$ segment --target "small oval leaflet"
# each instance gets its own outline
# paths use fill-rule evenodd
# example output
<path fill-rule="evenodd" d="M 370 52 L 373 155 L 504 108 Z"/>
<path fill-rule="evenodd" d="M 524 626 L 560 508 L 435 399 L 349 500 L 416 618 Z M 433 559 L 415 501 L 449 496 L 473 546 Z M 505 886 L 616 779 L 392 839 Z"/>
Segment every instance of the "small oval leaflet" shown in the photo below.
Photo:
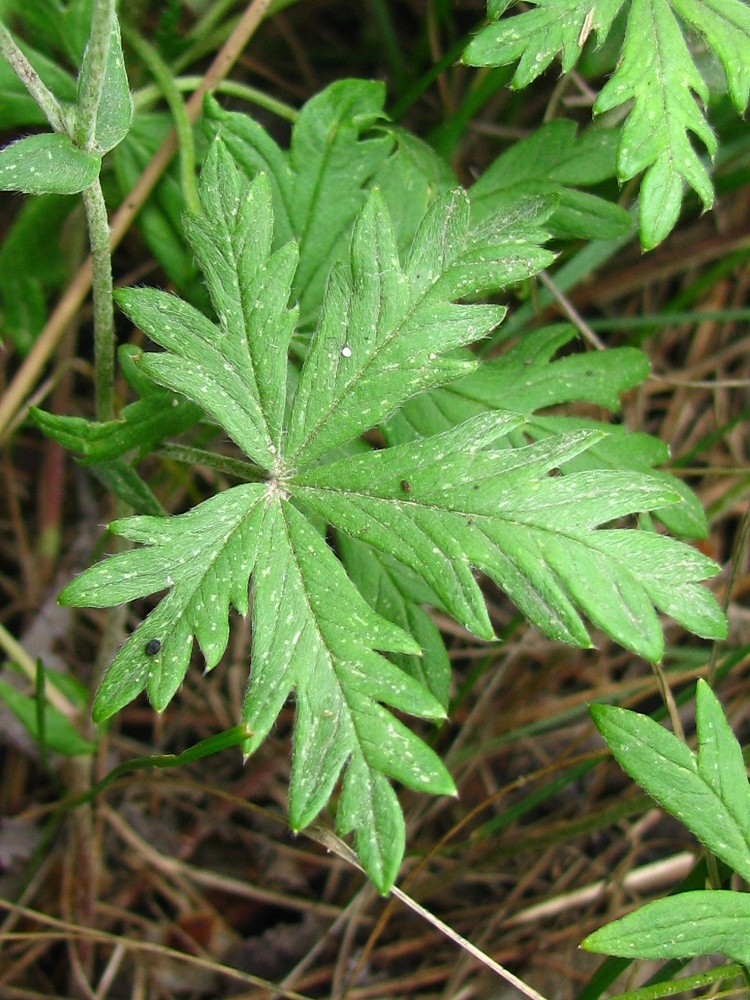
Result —
<path fill-rule="evenodd" d="M 151 639 L 145 644 L 144 651 L 147 656 L 154 656 L 159 652 L 161 648 L 161 644 L 160 640 L 156 639 Z"/>

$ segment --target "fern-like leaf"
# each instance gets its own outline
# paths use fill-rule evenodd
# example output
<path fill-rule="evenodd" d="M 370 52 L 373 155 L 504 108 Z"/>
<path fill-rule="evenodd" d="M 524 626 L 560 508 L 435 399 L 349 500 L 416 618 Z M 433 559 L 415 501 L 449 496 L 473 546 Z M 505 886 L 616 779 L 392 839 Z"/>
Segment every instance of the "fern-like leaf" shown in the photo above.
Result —
<path fill-rule="evenodd" d="M 708 89 L 695 64 L 683 32 L 683 24 L 700 34 L 722 63 L 732 101 L 739 114 L 744 111 L 750 90 L 750 11 L 742 0 L 630 0 L 621 60 L 593 106 L 597 114 L 633 102 L 620 137 L 617 174 L 622 182 L 644 172 L 641 191 L 640 224 L 642 243 L 648 250 L 661 241 L 675 225 L 681 204 L 684 183 L 694 189 L 707 209 L 713 204 L 713 188 L 708 172 L 691 143 L 689 133 L 698 138 L 713 157 L 717 142 L 700 106 L 708 100 Z M 564 71 L 571 69 L 591 31 L 602 44 L 623 4 L 622 0 L 535 0 L 532 10 L 488 24 L 471 42 L 463 58 L 472 65 L 503 65 L 520 60 L 512 84 L 518 88 L 530 84 L 560 52 Z M 489 14 L 499 18 L 509 4 L 490 3 Z"/>

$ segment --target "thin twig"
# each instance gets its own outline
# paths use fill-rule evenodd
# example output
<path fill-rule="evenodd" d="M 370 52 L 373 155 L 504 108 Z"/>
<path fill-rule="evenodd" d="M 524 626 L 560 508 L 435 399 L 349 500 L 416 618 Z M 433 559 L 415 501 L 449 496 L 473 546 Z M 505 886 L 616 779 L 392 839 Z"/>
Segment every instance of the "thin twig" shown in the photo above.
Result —
<path fill-rule="evenodd" d="M 502 966 L 467 939 L 441 920 L 394 884 L 390 890 L 391 894 L 437 929 L 444 935 L 531 1000 L 546 1000 L 545 997 Z M 339 838 L 329 830 L 322 827 L 314 826 L 302 831 L 309 836 L 353 866 L 363 871 L 354 852 Z"/>
<path fill-rule="evenodd" d="M 605 345 L 574 307 L 572 303 L 557 286 L 545 271 L 541 271 L 538 276 L 541 282 L 545 286 L 562 308 L 565 313 L 584 338 L 598 350 L 605 350 Z"/>
<path fill-rule="evenodd" d="M 674 697 L 665 674 L 662 668 L 659 664 L 652 664 L 652 668 L 656 676 L 660 691 L 669 715 L 673 728 L 674 733 L 682 742 L 686 742 L 685 734 Z"/>

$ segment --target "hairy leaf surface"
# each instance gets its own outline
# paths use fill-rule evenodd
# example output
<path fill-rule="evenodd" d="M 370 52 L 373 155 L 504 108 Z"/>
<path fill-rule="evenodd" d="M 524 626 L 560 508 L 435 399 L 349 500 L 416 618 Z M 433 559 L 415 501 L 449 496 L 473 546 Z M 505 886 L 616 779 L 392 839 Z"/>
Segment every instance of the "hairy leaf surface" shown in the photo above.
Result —
<path fill-rule="evenodd" d="M 58 133 L 43 133 L 16 140 L 0 150 L 0 190 L 12 190 L 30 194 L 76 194 L 91 184 L 97 178 L 101 164 L 100 156 L 77 148 L 68 136 Z"/>

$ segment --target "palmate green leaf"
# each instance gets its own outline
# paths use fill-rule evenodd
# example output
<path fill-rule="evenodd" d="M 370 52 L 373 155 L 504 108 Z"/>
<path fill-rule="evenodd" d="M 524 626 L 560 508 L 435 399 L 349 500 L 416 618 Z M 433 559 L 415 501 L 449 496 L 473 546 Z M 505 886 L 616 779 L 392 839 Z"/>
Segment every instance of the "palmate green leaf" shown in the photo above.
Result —
<path fill-rule="evenodd" d="M 490 330 L 504 314 L 500 306 L 451 306 L 452 300 L 533 265 L 534 250 L 530 241 L 549 205 L 539 203 L 517 229 L 486 226 L 487 244 L 466 231 L 468 207 L 464 196 L 453 196 L 444 205 L 457 210 L 442 227 L 434 212 L 421 228 L 405 272 L 401 270 L 382 200 L 374 193 L 361 215 L 352 247 L 350 268 L 336 273 L 308 361 L 321 372 L 322 385 L 337 388 L 331 373 L 337 362 L 322 347 L 345 299 L 352 347 L 368 353 L 368 364 L 358 363 L 357 386 L 371 397 L 378 386 L 378 406 L 369 418 L 347 412 L 339 400 L 342 428 L 309 401 L 306 363 L 294 396 L 305 404 L 284 423 L 286 356 L 296 313 L 286 308 L 296 255 L 293 244 L 271 253 L 273 224 L 269 183 L 263 175 L 244 185 L 221 141 L 209 153 L 199 186 L 205 214 L 189 219 L 187 230 L 207 279 L 219 321 L 217 325 L 177 298 L 149 289 L 126 289 L 118 297 L 124 309 L 165 351 L 140 358 L 139 369 L 162 385 L 201 404 L 248 455 L 270 472 L 268 484 L 236 487 L 177 518 L 136 517 L 113 523 L 112 530 L 146 547 L 119 554 L 83 573 L 61 593 L 63 603 L 104 606 L 165 590 L 169 593 L 124 644 L 102 683 L 94 706 L 97 720 L 106 718 L 145 689 L 158 710 L 166 705 L 183 679 L 195 636 L 210 669 L 226 648 L 228 606 L 248 612 L 248 577 L 254 571 L 253 664 L 244 716 L 254 734 L 246 749 L 251 752 L 265 736 L 291 690 L 298 701 L 289 814 L 296 828 L 308 824 L 325 803 L 346 764 L 337 822 L 341 831 L 354 831 L 358 852 L 374 882 L 384 889 L 394 878 L 403 847 L 403 821 L 389 777 L 425 791 L 452 792 L 452 781 L 434 754 L 380 705 L 435 719 L 443 717 L 444 706 L 420 683 L 376 653 L 375 649 L 410 655 L 420 652 L 416 640 L 369 608 L 315 528 L 287 501 L 289 468 L 355 435 L 394 406 L 406 392 L 395 377 L 388 383 L 393 398 L 383 399 L 379 384 L 390 364 L 400 363 L 400 381 L 413 388 L 467 370 L 466 362 L 445 363 L 440 354 Z M 413 339 L 413 349 L 427 355 L 415 378 L 392 343 L 399 337 Z M 392 306 L 379 291 L 380 287 L 394 288 Z M 345 381 L 342 395 L 355 394 Z"/>
<path fill-rule="evenodd" d="M 521 449 L 491 450 L 493 441 L 510 433 L 523 418 L 490 413 L 430 439 L 334 461 L 330 451 L 348 445 L 412 394 L 474 368 L 458 349 L 495 327 L 504 309 L 467 301 L 547 264 L 540 224 L 555 207 L 549 199 L 533 199 L 470 230 L 467 199 L 461 191 L 442 196 L 430 207 L 402 264 L 382 196 L 372 191 L 354 224 L 348 259 L 332 268 L 319 321 L 287 407 L 287 358 L 296 312 L 288 307 L 297 247 L 274 242 L 271 184 L 263 174 L 247 185 L 220 139 L 212 144 L 199 183 L 204 214 L 189 218 L 187 232 L 207 280 L 218 323 L 175 297 L 149 288 L 121 291 L 122 307 L 164 351 L 143 355 L 137 365 L 151 380 L 201 406 L 266 474 L 266 481 L 234 487 L 178 517 L 135 517 L 113 523 L 112 530 L 144 547 L 115 555 L 85 572 L 62 591 L 66 604 L 105 606 L 165 591 L 161 601 L 123 645 L 97 693 L 94 716 L 102 721 L 145 689 L 156 708 L 163 709 L 182 682 L 196 638 L 210 669 L 227 648 L 229 607 L 248 613 L 248 579 L 253 576 L 252 666 L 243 716 L 253 734 L 245 749 L 252 754 L 293 692 L 297 705 L 289 805 L 291 823 L 298 830 L 319 814 L 342 776 L 336 824 L 341 833 L 353 831 L 359 857 L 378 888 L 389 888 L 403 850 L 404 823 L 390 779 L 424 791 L 452 792 L 452 781 L 438 759 L 388 709 L 436 720 L 443 716 L 444 681 L 401 668 L 380 654 L 419 655 L 407 603 L 434 598 L 478 635 L 493 634 L 472 566 L 489 573 L 547 633 L 585 646 L 589 641 L 576 607 L 628 645 L 656 658 L 661 643 L 654 603 L 714 634 L 720 627 L 701 591 L 701 615 L 688 610 L 692 581 L 713 571 L 713 563 L 668 539 L 642 541 L 634 532 L 596 531 L 597 524 L 667 502 L 673 494 L 644 477 L 591 474 L 552 479 L 546 473 L 591 445 L 599 435 L 581 432 Z M 371 583 L 361 595 L 322 535 L 326 523 L 391 557 L 382 566 L 407 565 L 425 585 L 399 582 L 389 622 Z M 637 567 L 638 579 L 628 575 L 628 561 Z M 571 562 L 586 578 L 575 580 Z"/>
<path fill-rule="evenodd" d="M 633 512 L 652 509 L 676 498 L 658 479 L 626 473 L 575 473 L 560 479 L 548 477 L 548 472 L 576 456 L 600 436 L 595 432 L 580 432 L 514 450 L 488 451 L 488 444 L 520 425 L 522 417 L 488 412 L 431 438 L 341 460 L 297 475 L 292 484 L 297 496 L 336 527 L 393 556 L 426 580 L 452 615 L 478 636 L 493 638 L 483 599 L 469 567 L 473 565 L 494 579 L 533 623 L 553 639 L 584 646 L 591 644 L 576 608 L 620 643 L 654 662 L 662 656 L 663 642 L 656 607 L 706 637 L 724 635 L 723 614 L 710 594 L 694 584 L 713 571 L 714 564 L 696 551 L 661 535 L 623 530 L 597 531 L 596 526 Z"/>
<path fill-rule="evenodd" d="M 682 741 L 647 716 L 613 706 L 593 705 L 591 711 L 595 723 L 620 766 L 664 808 L 675 816 L 710 850 L 748 882 L 750 875 L 750 790 L 740 747 L 730 729 L 719 704 L 707 684 L 701 680 L 696 691 L 697 711 L 698 750 L 695 754 Z"/>

